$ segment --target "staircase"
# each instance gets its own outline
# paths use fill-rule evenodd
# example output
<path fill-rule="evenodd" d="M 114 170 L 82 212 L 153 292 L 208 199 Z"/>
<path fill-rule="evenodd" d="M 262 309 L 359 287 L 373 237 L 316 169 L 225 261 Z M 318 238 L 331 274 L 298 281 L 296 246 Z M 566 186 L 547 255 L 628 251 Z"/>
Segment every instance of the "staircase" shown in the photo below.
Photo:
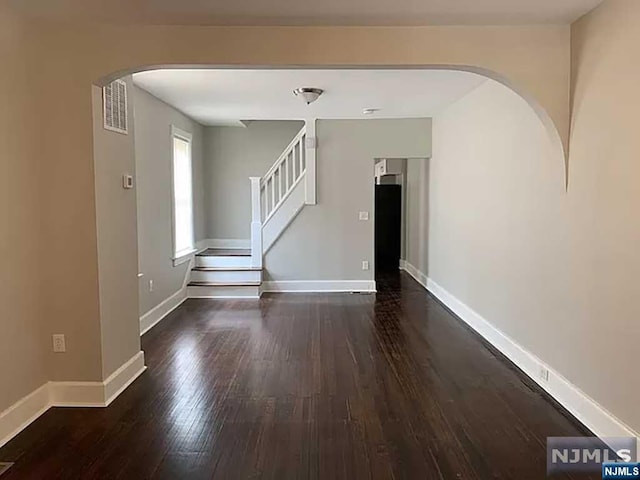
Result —
<path fill-rule="evenodd" d="M 307 122 L 263 177 L 250 177 L 252 198 L 251 249 L 221 249 L 209 248 L 197 254 L 192 265 L 187 291 L 188 298 L 260 298 L 262 290 L 263 257 L 306 204 L 315 204 L 315 144 L 308 145 L 307 136 L 316 132 L 314 122 Z"/>
<path fill-rule="evenodd" d="M 251 266 L 251 250 L 242 250 L 208 249 L 196 255 L 195 264 L 190 273 L 190 281 L 188 285 L 188 296 L 195 298 L 226 298 L 230 297 L 245 298 L 255 298 L 261 295 L 262 268 Z"/>

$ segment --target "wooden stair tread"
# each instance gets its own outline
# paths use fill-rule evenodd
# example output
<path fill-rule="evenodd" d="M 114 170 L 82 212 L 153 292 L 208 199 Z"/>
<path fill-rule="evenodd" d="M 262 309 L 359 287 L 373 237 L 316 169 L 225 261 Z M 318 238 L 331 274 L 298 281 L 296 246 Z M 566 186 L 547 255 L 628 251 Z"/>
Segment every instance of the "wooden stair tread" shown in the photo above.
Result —
<path fill-rule="evenodd" d="M 206 250 L 197 254 L 197 256 L 203 257 L 212 256 L 232 256 L 251 257 L 251 249 L 228 249 L 214 248 L 210 248 Z"/>
<path fill-rule="evenodd" d="M 189 283 L 188 286 L 209 287 L 259 287 L 261 284 L 261 282 L 203 282 L 195 281 Z"/>
<path fill-rule="evenodd" d="M 191 271 L 206 271 L 204 272 L 210 271 L 223 272 L 246 271 L 250 271 L 248 272 L 257 271 L 262 271 L 262 268 L 258 267 L 194 267 Z"/>

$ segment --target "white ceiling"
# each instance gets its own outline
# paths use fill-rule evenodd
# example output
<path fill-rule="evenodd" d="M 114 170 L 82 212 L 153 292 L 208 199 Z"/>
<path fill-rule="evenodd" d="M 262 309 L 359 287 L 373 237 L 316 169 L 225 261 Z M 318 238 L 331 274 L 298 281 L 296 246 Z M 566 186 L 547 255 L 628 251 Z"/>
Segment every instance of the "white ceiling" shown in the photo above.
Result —
<path fill-rule="evenodd" d="M 327 118 L 412 118 L 431 117 L 487 80 L 472 73 L 438 70 L 220 70 L 201 69 L 197 70 L 158 70 L 134 74 L 135 84 L 205 125 L 240 125 L 241 120 Z M 316 87 L 324 89 L 325 93 L 313 104 L 308 105 L 291 93 L 297 87 Z M 381 109 L 373 115 L 363 115 L 364 108 Z"/>
<path fill-rule="evenodd" d="M 602 2 L 602 0 L 261 0 L 43 0 L 6 0 L 15 7 L 38 15 L 119 23 L 160 24 L 237 25 L 437 25 L 468 24 L 566 24 L 572 22 Z"/>

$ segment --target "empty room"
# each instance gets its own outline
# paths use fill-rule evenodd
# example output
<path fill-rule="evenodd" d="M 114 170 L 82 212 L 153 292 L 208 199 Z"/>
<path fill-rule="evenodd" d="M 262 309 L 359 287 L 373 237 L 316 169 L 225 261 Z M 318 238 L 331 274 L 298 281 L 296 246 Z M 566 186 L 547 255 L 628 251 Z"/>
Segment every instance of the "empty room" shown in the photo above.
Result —
<path fill-rule="evenodd" d="M 27 479 L 544 479 L 640 478 L 638 443 L 640 427 L 637 345 L 640 340 L 638 190 L 640 137 L 635 133 L 640 67 L 634 56 L 640 41 L 640 3 L 635 0 L 500 0 L 301 2 L 152 1 L 107 3 L 91 0 L 0 0 L 0 158 L 3 202 L 0 244 L 6 260 L 0 280 L 0 480 Z"/>

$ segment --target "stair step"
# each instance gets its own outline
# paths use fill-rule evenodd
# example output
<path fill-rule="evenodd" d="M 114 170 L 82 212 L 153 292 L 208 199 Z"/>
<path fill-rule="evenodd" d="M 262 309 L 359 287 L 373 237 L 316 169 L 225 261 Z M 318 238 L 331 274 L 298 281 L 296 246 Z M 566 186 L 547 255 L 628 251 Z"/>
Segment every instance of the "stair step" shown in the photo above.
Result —
<path fill-rule="evenodd" d="M 258 267 L 234 267 L 232 266 L 228 267 L 224 266 L 218 267 L 211 267 L 197 266 L 192 269 L 192 271 L 212 272 L 210 271 L 217 272 L 224 272 L 247 271 L 262 271 L 262 268 Z"/>
<path fill-rule="evenodd" d="M 213 255 L 197 255 L 195 261 L 195 268 L 231 269 L 230 270 L 248 269 L 252 267 L 252 256 L 236 255 L 227 256 Z"/>
<path fill-rule="evenodd" d="M 233 282 L 229 281 L 225 282 L 209 282 L 193 281 L 188 284 L 187 295 L 191 298 L 208 298 L 212 299 L 219 298 L 235 298 L 258 299 L 261 295 L 261 282 Z"/>
<path fill-rule="evenodd" d="M 251 256 L 251 249 L 229 249 L 213 248 L 209 248 L 197 254 L 197 256 L 203 257 L 216 256 L 237 256 L 244 257 Z"/>
<path fill-rule="evenodd" d="M 194 282 L 189 282 L 188 286 L 205 287 L 259 287 L 261 284 L 261 282 L 203 282 L 198 281 Z"/>
<path fill-rule="evenodd" d="M 240 284 L 260 282 L 262 278 L 262 269 L 258 268 L 227 266 L 213 266 L 199 267 L 193 268 L 190 274 L 190 282 L 206 283 Z"/>

